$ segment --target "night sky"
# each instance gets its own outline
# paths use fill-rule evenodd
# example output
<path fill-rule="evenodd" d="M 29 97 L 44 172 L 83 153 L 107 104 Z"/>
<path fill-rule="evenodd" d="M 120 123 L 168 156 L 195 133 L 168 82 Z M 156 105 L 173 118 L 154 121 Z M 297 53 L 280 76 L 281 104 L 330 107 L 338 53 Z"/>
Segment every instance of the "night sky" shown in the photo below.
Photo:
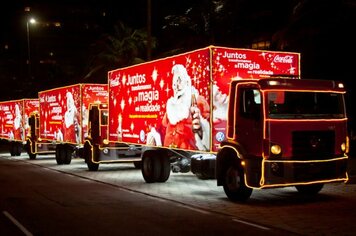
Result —
<path fill-rule="evenodd" d="M 86 65 L 90 60 L 89 52 L 101 34 L 110 33 L 115 23 L 121 21 L 134 29 L 145 28 L 147 24 L 147 0 L 116 1 L 112 0 L 53 0 L 49 1 L 41 0 L 22 0 L 6 2 L 6 6 L 1 6 L 0 23 L 1 32 L 0 39 L 0 81 L 6 81 L 7 85 L 0 88 L 0 100 L 18 99 L 35 94 L 38 89 L 46 89 L 56 86 L 62 86 L 66 84 L 80 82 L 87 69 Z M 340 80 L 345 82 L 348 90 L 347 103 L 351 127 L 355 126 L 354 122 L 355 112 L 351 102 L 355 100 L 354 83 L 355 77 L 354 66 L 356 61 L 353 56 L 356 52 L 354 30 L 356 26 L 356 0 L 316 0 L 312 1 L 284 0 L 267 1 L 263 0 L 237 0 L 229 2 L 236 8 L 228 17 L 241 22 L 225 22 L 225 26 L 232 28 L 222 30 L 217 27 L 213 33 L 208 32 L 207 37 L 211 37 L 217 46 L 240 47 L 248 46 L 248 39 L 256 38 L 263 31 L 278 31 L 285 27 L 289 26 L 289 32 L 284 32 L 290 41 L 286 50 L 301 52 L 302 64 L 302 78 L 320 78 Z M 166 16 L 173 15 L 184 15 L 191 6 L 202 6 L 210 1 L 202 0 L 152 0 L 152 35 L 159 40 L 159 48 L 153 52 L 153 59 L 158 58 L 168 50 L 173 50 L 184 34 L 170 35 L 169 39 L 162 34 Z M 25 82 L 27 74 L 27 68 L 25 62 L 27 58 L 27 47 L 26 20 L 30 14 L 43 23 L 42 28 L 38 26 L 31 28 L 31 56 L 35 61 L 40 54 L 50 53 L 47 48 L 52 47 L 55 52 L 54 57 L 64 70 L 72 72 L 58 79 L 57 67 L 49 65 L 51 61 L 45 61 L 37 67 L 33 65 L 32 71 L 38 83 Z M 287 18 L 293 11 L 298 2 L 305 6 L 314 5 L 314 7 L 305 7 L 298 17 L 304 19 L 296 23 Z M 43 70 L 48 70 L 53 74 L 57 73 L 57 77 L 41 79 Z M 44 26 L 55 22 L 61 22 L 61 30 Z M 31 6 L 31 14 L 24 12 L 25 6 Z M 204 41 L 200 45 L 196 43 L 197 47 L 205 47 L 208 41 Z M 308 35 L 318 35 L 312 39 Z M 101 82 L 107 78 L 97 78 Z M 272 14 L 265 21 L 267 14 Z M 229 34 L 231 29 L 236 34 Z M 177 41 L 169 43 L 172 38 Z M 228 39 L 226 35 L 234 35 Z"/>

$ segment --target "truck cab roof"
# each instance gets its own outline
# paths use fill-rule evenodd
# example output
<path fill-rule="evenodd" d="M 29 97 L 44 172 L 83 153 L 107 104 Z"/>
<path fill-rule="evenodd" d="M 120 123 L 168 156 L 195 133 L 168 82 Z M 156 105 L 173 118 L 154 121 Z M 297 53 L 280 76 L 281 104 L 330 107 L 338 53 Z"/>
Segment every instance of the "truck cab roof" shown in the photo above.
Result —
<path fill-rule="evenodd" d="M 325 80 L 305 79 L 301 79 L 279 78 L 268 78 L 266 79 L 261 79 L 253 80 L 255 79 L 242 80 L 240 81 L 245 83 L 248 82 L 258 84 L 261 90 L 268 90 L 272 89 L 279 90 L 286 90 L 290 89 L 294 91 L 301 91 L 305 90 L 310 91 L 323 91 L 342 92 L 342 93 L 346 91 L 342 82 L 331 80 Z"/>

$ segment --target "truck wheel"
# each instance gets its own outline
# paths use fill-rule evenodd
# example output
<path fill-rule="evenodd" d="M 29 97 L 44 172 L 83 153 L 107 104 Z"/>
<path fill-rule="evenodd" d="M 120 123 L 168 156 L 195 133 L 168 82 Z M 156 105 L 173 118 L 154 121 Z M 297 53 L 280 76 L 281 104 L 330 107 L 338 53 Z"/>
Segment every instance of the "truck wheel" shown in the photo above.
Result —
<path fill-rule="evenodd" d="M 56 146 L 56 151 L 55 156 L 57 164 L 60 165 L 64 164 L 63 162 L 65 153 L 63 149 L 63 146 L 59 144 L 59 145 Z"/>
<path fill-rule="evenodd" d="M 72 152 L 73 152 L 71 148 L 72 147 L 64 146 L 63 151 L 64 151 L 64 155 L 63 164 L 70 164 L 72 159 Z"/>
<path fill-rule="evenodd" d="M 88 158 L 87 164 L 89 171 L 97 171 L 99 167 L 99 164 L 98 163 L 94 163 L 91 158 L 89 160 Z"/>
<path fill-rule="evenodd" d="M 36 159 L 36 153 L 32 153 L 32 149 L 33 151 L 31 143 L 28 139 L 27 142 L 25 146 L 25 149 L 28 155 L 29 155 L 29 159 L 32 160 Z"/>
<path fill-rule="evenodd" d="M 161 168 L 161 172 L 158 178 L 157 182 L 166 182 L 169 178 L 171 170 L 170 163 L 170 161 L 168 157 L 166 156 L 159 156 L 159 158 L 158 158 L 160 162 Z"/>
<path fill-rule="evenodd" d="M 15 156 L 15 154 L 14 150 L 11 149 L 10 152 L 10 156 Z"/>
<path fill-rule="evenodd" d="M 86 164 L 87 162 L 88 170 L 91 171 L 97 171 L 99 167 L 99 165 L 98 163 L 94 163 L 92 159 L 93 157 L 93 152 L 94 146 L 92 146 L 87 142 L 85 142 L 84 147 L 83 154 Z"/>
<path fill-rule="evenodd" d="M 13 156 L 17 155 L 16 154 L 16 146 L 14 142 L 11 142 L 9 147 L 10 151 L 9 149 L 10 153 L 10 155 Z"/>
<path fill-rule="evenodd" d="M 323 188 L 324 184 L 313 184 L 309 185 L 299 185 L 295 186 L 299 193 L 305 195 L 314 195 L 318 194 L 321 190 Z"/>
<path fill-rule="evenodd" d="M 31 160 L 35 160 L 36 158 L 36 154 L 30 153 L 28 153 L 30 161 Z"/>
<path fill-rule="evenodd" d="M 17 156 L 21 156 L 22 150 L 23 148 L 22 143 L 16 143 L 15 146 L 15 155 Z"/>
<path fill-rule="evenodd" d="M 238 202 L 246 201 L 251 196 L 252 192 L 252 188 L 247 187 L 244 182 L 244 176 L 242 168 L 239 168 L 235 166 L 229 166 L 225 173 L 225 178 L 223 186 L 225 194 L 226 194 L 229 199 L 235 202 L 240 201 Z"/>
<path fill-rule="evenodd" d="M 151 152 L 146 152 L 143 154 L 142 161 L 142 174 L 144 179 L 146 183 L 152 183 L 158 181 L 160 176 L 161 176 L 161 164 L 159 158 L 156 157 L 150 154 L 154 154 Z"/>

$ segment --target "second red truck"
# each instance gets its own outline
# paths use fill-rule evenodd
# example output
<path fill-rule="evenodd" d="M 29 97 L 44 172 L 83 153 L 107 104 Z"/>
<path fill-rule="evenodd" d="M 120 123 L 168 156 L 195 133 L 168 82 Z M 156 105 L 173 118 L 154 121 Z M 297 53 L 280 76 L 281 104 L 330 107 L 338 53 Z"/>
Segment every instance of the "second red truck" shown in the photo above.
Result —
<path fill-rule="evenodd" d="M 27 151 L 31 159 L 35 159 L 37 154 L 41 154 L 55 152 L 57 164 L 70 164 L 74 151 L 80 150 L 83 145 L 84 140 L 88 134 L 88 122 L 87 117 L 89 104 L 99 104 L 108 102 L 107 84 L 76 84 L 39 92 L 39 111 L 31 116 L 30 120 L 31 132 L 27 139 Z"/>

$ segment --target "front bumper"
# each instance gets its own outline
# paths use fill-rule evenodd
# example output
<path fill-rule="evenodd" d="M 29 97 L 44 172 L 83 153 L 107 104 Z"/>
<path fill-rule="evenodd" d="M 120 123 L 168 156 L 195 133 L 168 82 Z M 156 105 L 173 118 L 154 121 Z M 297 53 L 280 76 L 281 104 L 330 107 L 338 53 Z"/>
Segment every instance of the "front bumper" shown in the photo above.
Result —
<path fill-rule="evenodd" d="M 262 164 L 262 174 L 261 178 L 260 183 L 261 188 L 287 186 L 310 183 L 346 182 L 348 179 L 347 171 L 347 167 L 348 157 L 341 157 L 327 160 L 310 160 L 306 161 L 274 160 L 264 160 Z"/>

